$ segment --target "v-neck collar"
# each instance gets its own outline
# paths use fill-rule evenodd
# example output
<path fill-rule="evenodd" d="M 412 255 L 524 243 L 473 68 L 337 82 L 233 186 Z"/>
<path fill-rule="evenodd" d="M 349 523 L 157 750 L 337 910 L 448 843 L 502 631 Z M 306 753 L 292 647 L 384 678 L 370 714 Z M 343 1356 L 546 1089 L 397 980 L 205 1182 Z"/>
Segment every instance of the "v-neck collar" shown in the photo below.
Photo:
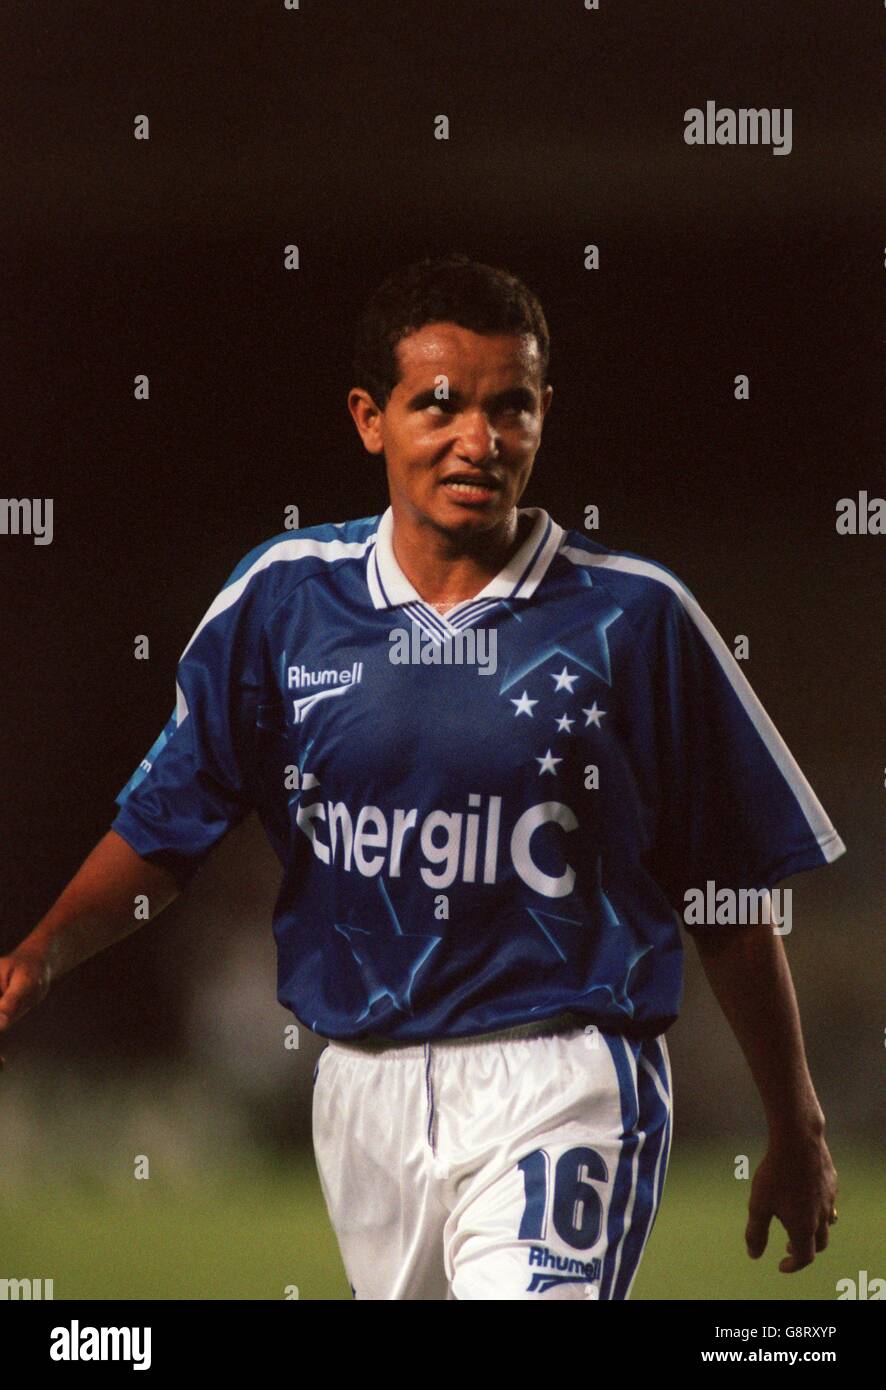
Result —
<path fill-rule="evenodd" d="M 492 606 L 503 600 L 525 600 L 531 598 L 544 576 L 563 539 L 564 531 L 541 507 L 518 508 L 518 516 L 530 515 L 534 520 L 528 536 L 499 573 L 476 595 L 453 606 L 443 615 L 420 596 L 400 568 L 393 551 L 393 512 L 390 506 L 381 516 L 375 542 L 367 554 L 367 579 L 370 595 L 376 610 L 407 605 L 415 616 L 419 609 L 433 628 L 443 632 L 455 631 L 472 623 Z"/>

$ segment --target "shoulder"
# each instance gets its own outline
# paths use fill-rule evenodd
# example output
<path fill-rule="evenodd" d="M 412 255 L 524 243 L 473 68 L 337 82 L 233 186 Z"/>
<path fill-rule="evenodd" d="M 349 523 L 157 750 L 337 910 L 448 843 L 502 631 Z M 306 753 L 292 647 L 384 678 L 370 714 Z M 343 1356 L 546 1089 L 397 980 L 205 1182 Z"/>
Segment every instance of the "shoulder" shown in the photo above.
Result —
<path fill-rule="evenodd" d="M 295 583 L 344 562 L 361 560 L 374 540 L 380 519 L 379 515 L 335 523 L 322 523 L 314 526 L 284 531 L 260 543 L 245 554 L 224 583 L 221 594 L 236 602 L 240 595 L 261 596 L 268 602 L 277 602 Z"/>
<path fill-rule="evenodd" d="M 587 576 L 582 582 L 603 586 L 620 607 L 636 620 L 665 618 L 669 614 L 680 611 L 694 615 L 698 602 L 688 586 L 676 572 L 660 561 L 632 551 L 609 548 L 578 530 L 564 530 L 558 553 L 561 563 L 571 565 L 577 574 Z"/>
<path fill-rule="evenodd" d="M 354 520 L 332 523 L 322 523 L 314 526 L 284 531 L 258 544 L 242 558 L 229 577 L 225 586 L 250 580 L 277 567 L 275 578 L 292 573 L 305 561 L 314 561 L 327 564 L 350 558 L 360 558 L 374 538 L 380 519 L 379 515 Z"/>
<path fill-rule="evenodd" d="M 260 543 L 247 552 L 231 572 L 209 607 L 191 641 L 210 623 L 213 631 L 227 631 L 233 625 L 258 630 L 266 617 L 299 583 L 349 561 L 360 563 L 369 547 L 374 541 L 380 519 L 379 515 L 338 523 L 327 523 L 282 532 Z"/>

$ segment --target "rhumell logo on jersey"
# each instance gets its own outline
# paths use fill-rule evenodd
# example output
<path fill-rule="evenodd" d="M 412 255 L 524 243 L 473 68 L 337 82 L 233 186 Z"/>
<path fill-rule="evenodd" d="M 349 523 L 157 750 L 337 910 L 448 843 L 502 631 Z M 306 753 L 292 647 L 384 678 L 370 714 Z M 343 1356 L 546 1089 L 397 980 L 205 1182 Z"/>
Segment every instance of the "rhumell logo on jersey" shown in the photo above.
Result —
<path fill-rule="evenodd" d="M 599 1258 L 583 1261 L 574 1257 L 556 1255 L 547 1247 L 533 1245 L 530 1250 L 528 1262 L 530 1266 L 541 1266 L 546 1272 L 534 1272 L 526 1291 L 542 1293 L 558 1285 L 577 1282 L 592 1284 L 599 1280 L 601 1272 L 601 1262 Z M 600 1291 L 594 1290 L 595 1295 Z"/>
<path fill-rule="evenodd" d="M 343 695 L 363 679 L 363 661 L 355 661 L 350 668 L 342 670 L 331 668 L 311 670 L 303 665 L 290 666 L 287 670 L 287 688 L 303 690 L 312 687 L 321 687 L 310 694 L 293 699 L 294 724 L 303 723 L 310 709 L 320 700 Z"/>

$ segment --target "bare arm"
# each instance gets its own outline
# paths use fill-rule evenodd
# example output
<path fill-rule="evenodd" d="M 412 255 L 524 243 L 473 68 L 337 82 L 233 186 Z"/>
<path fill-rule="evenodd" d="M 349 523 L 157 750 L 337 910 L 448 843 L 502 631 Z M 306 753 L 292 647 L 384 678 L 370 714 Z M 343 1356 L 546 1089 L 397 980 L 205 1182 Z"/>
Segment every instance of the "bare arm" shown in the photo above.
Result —
<path fill-rule="evenodd" d="M 748 1253 L 755 1259 L 765 1251 L 772 1215 L 777 1216 L 788 1231 L 788 1255 L 778 1267 L 787 1274 L 808 1265 L 828 1244 L 828 1226 L 835 1217 L 833 1205 L 837 1190 L 837 1176 L 824 1138 L 825 1120 L 808 1069 L 796 996 L 781 936 L 766 922 L 757 925 L 719 929 L 693 937 L 709 984 L 745 1056 L 762 1101 L 769 1128 L 769 1148 L 754 1176 L 746 1238 Z"/>
<path fill-rule="evenodd" d="M 110 829 L 95 847 L 45 916 L 11 954 L 0 958 L 0 1032 L 8 1028 L 44 997 L 51 984 L 83 961 L 130 934 L 147 920 L 135 916 L 135 897 L 146 895 L 150 919 L 154 917 L 179 895 L 179 888 L 171 874 L 141 858 L 116 832 Z"/>

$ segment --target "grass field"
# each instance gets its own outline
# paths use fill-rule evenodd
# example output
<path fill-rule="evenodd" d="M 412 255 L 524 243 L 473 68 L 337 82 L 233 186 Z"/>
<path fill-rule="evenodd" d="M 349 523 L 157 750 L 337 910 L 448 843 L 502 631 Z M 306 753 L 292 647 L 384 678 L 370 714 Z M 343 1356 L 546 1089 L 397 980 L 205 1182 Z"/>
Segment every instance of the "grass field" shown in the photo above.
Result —
<path fill-rule="evenodd" d="M 310 1154 L 288 1168 L 246 1169 L 175 1187 L 155 1178 L 112 1191 L 85 1179 L 36 1186 L 0 1179 L 0 1278 L 53 1278 L 56 1299 L 283 1299 L 287 1286 L 297 1285 L 300 1300 L 351 1299 Z M 743 1236 L 749 1182 L 738 1182 L 723 1166 L 723 1147 L 714 1154 L 691 1148 L 673 1152 L 663 1205 L 633 1290 L 633 1299 L 835 1299 L 837 1280 L 867 1270 L 870 1278 L 886 1275 L 883 1165 L 873 1154 L 844 1152 L 840 1166 L 839 1221 L 828 1248 L 810 1268 L 790 1277 L 776 1269 L 786 1241 L 782 1228 L 774 1222 L 767 1252 L 758 1263 L 745 1255 Z"/>

